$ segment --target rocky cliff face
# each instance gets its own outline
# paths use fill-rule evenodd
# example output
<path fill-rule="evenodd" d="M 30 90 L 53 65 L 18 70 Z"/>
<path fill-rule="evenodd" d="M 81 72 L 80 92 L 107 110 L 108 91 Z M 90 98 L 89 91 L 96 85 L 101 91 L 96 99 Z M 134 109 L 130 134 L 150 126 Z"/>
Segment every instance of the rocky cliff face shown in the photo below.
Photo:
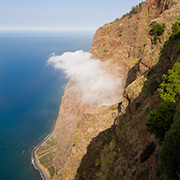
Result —
<path fill-rule="evenodd" d="M 171 33 L 172 22 L 180 19 L 180 0 L 148 0 L 142 4 L 140 11 L 131 15 L 127 15 L 121 19 L 117 19 L 113 22 L 105 25 L 97 30 L 90 51 L 94 57 L 103 60 L 112 59 L 115 65 L 121 67 L 121 72 L 124 76 L 124 96 L 122 103 L 111 106 L 95 107 L 90 107 L 80 104 L 78 98 L 81 95 L 73 92 L 73 82 L 69 82 L 66 88 L 54 132 L 47 141 L 44 142 L 38 149 L 36 154 L 39 160 L 39 166 L 45 170 L 51 179 L 57 179 L 70 180 L 74 179 L 83 180 L 92 180 L 145 179 L 158 179 L 155 174 L 156 168 L 159 161 L 157 148 L 155 153 L 143 165 L 139 161 L 139 157 L 147 143 L 152 140 L 157 141 L 154 136 L 149 134 L 146 130 L 146 122 L 149 112 L 154 109 L 161 101 L 156 90 L 161 82 L 161 77 L 175 62 L 180 60 L 176 50 L 180 43 L 179 41 L 170 42 L 169 44 L 165 43 Z M 154 21 L 160 24 L 166 23 L 165 29 L 163 34 L 158 36 L 156 45 L 153 41 L 154 37 L 149 35 L 150 25 Z"/>
<path fill-rule="evenodd" d="M 127 74 L 132 67 L 137 63 L 140 67 L 134 68 L 134 72 L 138 68 L 138 73 L 134 74 L 135 76 L 140 75 L 144 73 L 156 63 L 157 59 L 157 55 L 159 52 L 159 48 L 163 47 L 163 43 L 171 32 L 171 22 L 176 19 L 173 17 L 179 16 L 179 9 L 177 4 L 179 1 L 151 0 L 150 0 L 142 4 L 140 13 L 135 14 L 130 18 L 128 15 L 121 19 L 117 19 L 113 22 L 105 25 L 98 29 L 94 37 L 93 43 L 90 50 L 93 54 L 93 56 L 102 60 L 112 59 L 116 60 L 117 65 L 122 66 L 124 70 L 123 74 Z M 149 37 L 150 23 L 156 20 L 159 24 L 165 22 L 167 25 L 166 32 L 157 40 L 160 42 L 159 46 L 153 46 L 151 35 Z M 128 82 L 129 84 L 133 79 Z M 172 10 L 168 10 L 169 7 Z M 173 10 L 171 8 L 173 5 Z M 166 10 L 165 14 L 163 12 Z"/>

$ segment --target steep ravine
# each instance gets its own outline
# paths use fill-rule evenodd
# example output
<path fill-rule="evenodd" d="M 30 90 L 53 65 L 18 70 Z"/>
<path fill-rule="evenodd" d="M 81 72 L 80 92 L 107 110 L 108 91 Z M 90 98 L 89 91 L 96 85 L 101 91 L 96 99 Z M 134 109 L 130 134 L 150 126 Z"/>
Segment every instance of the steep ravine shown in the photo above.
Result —
<path fill-rule="evenodd" d="M 129 180 L 136 179 L 138 180 L 157 179 L 155 172 L 159 160 L 158 155 L 158 147 L 155 153 L 142 165 L 139 161 L 139 157 L 147 143 L 152 140 L 157 141 L 154 137 L 147 132 L 145 126 L 149 112 L 154 109 L 161 101 L 156 90 L 161 82 L 161 77 L 176 61 L 180 61 L 176 50 L 180 43 L 179 41 L 174 41 L 169 44 L 165 43 L 171 33 L 171 24 L 180 18 L 180 4 L 179 0 L 147 0 L 141 7 L 141 11 L 131 16 L 128 15 L 121 19 L 118 19 L 111 23 L 105 25 L 97 30 L 90 51 L 94 57 L 104 61 L 108 59 L 112 59 L 115 65 L 121 67 L 121 72 L 124 78 L 124 91 L 122 103 L 110 106 L 94 107 L 89 107 L 85 104 L 80 104 L 78 97 L 82 94 L 78 94 L 73 91 L 73 82 L 69 81 L 66 87 L 55 128 L 53 133 L 36 151 L 38 165 L 48 174 L 49 179 L 74 180 L 72 179 L 83 180 Z M 150 25 L 154 21 L 166 25 L 164 33 L 158 37 L 157 44 L 153 44 L 153 37 L 149 35 Z M 147 76 L 147 73 L 153 68 L 153 75 Z"/>

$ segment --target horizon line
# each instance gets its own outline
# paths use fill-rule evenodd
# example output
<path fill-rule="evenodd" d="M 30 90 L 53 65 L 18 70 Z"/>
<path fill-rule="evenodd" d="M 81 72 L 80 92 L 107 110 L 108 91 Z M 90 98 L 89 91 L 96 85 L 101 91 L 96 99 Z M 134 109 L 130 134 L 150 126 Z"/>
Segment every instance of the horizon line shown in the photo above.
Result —
<path fill-rule="evenodd" d="M 12 28 L 4 27 L 0 27 L 0 31 L 95 31 L 99 28 Z"/>

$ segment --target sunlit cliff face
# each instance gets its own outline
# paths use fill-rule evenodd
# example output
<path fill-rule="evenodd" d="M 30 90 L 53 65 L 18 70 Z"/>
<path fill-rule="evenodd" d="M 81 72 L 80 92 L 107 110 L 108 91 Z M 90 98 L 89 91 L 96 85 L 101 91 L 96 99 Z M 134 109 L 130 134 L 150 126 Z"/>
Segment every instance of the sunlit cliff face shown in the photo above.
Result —
<path fill-rule="evenodd" d="M 107 61 L 103 62 L 97 59 L 92 59 L 91 56 L 92 54 L 81 50 L 74 52 L 67 52 L 61 55 L 55 56 L 57 55 L 52 55 L 48 60 L 48 64 L 54 65 L 54 68 L 63 70 L 68 78 L 73 81 L 74 87 L 74 91 L 80 91 L 82 95 L 81 94 L 80 100 L 82 104 L 88 104 L 89 106 L 108 105 L 113 104 L 119 101 L 123 90 L 122 81 L 122 77 L 120 73 L 120 69 L 114 65 L 111 61 Z"/>

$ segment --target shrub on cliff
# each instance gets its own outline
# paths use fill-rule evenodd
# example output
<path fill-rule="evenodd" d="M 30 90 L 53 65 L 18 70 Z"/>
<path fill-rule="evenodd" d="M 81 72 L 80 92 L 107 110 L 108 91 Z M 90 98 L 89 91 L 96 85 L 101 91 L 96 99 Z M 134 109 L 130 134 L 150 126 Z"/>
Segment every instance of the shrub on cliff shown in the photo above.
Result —
<path fill-rule="evenodd" d="M 149 33 L 151 36 L 154 36 L 153 43 L 156 44 L 157 42 L 158 36 L 160 36 L 164 33 L 165 27 L 165 23 L 162 24 L 162 25 L 158 23 L 155 21 L 153 22 L 152 22 L 150 26 L 151 26 L 151 29 Z"/>
<path fill-rule="evenodd" d="M 169 101 L 165 101 L 163 102 L 157 106 L 157 108 L 156 112 L 151 112 L 146 125 L 148 131 L 151 133 L 155 134 L 156 138 L 159 138 L 161 142 L 163 140 L 166 132 L 170 129 L 170 125 L 172 124 L 174 116 L 176 105 L 176 103 Z"/>
<path fill-rule="evenodd" d="M 179 156 L 180 150 L 180 115 L 179 118 L 173 124 L 171 128 L 166 134 L 163 142 L 162 147 L 160 154 L 160 156 L 162 164 L 164 170 L 167 175 L 167 179 L 170 180 L 179 180 L 180 178 L 180 154 Z"/>
<path fill-rule="evenodd" d="M 122 18 L 126 17 L 127 15 L 129 19 L 130 18 L 131 18 L 133 14 L 136 14 L 140 12 L 141 10 L 142 5 L 144 2 L 143 1 L 137 5 L 132 7 L 130 12 L 123 15 Z"/>
<path fill-rule="evenodd" d="M 172 23 L 172 35 L 171 33 L 170 39 L 179 39 L 180 37 L 180 22 L 176 21 L 175 23 Z"/>
<path fill-rule="evenodd" d="M 168 74 L 164 74 L 163 77 L 162 75 L 163 81 L 160 86 L 162 87 L 157 90 L 161 93 L 160 94 L 161 98 L 166 101 L 170 101 L 175 102 L 179 97 L 180 99 L 180 63 L 175 63 L 173 68 L 171 68 L 173 69 L 168 71 Z"/>

